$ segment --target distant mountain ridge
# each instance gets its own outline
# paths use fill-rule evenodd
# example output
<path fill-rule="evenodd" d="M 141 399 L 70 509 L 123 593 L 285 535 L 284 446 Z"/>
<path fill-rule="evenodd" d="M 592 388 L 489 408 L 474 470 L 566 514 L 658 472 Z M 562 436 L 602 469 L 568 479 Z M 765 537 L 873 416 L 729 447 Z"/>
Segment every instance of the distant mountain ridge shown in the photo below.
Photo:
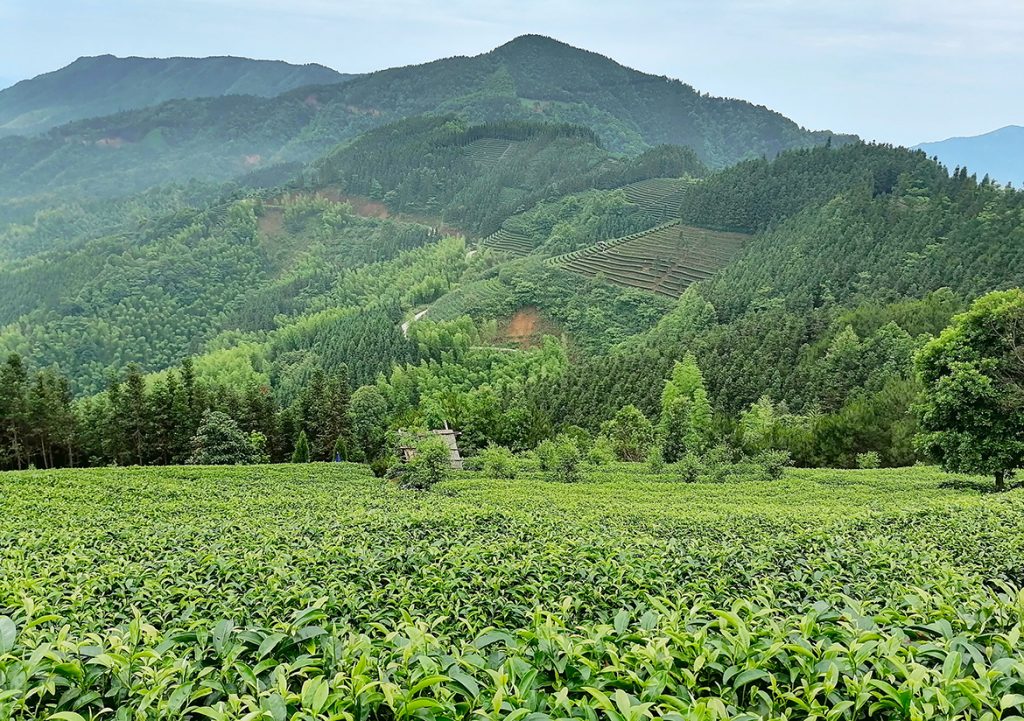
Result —
<path fill-rule="evenodd" d="M 955 137 L 940 141 L 919 144 L 913 148 L 923 150 L 930 156 L 936 156 L 940 161 L 951 169 L 957 166 L 966 167 L 970 173 L 976 173 L 979 177 L 987 174 L 994 180 L 1004 183 L 1012 182 L 1017 187 L 1024 185 L 1024 126 L 1011 125 L 977 136 Z"/>
<path fill-rule="evenodd" d="M 16 199 L 23 209 L 39 206 L 47 194 L 83 198 L 122 196 L 164 183 L 197 179 L 219 182 L 277 165 L 313 161 L 337 145 L 375 128 L 419 115 L 454 115 L 474 124 L 501 121 L 541 121 L 590 127 L 607 150 L 634 155 L 659 144 L 688 146 L 710 168 L 720 168 L 747 158 L 772 157 L 787 149 L 846 143 L 855 137 L 808 130 L 777 112 L 740 100 L 707 96 L 677 80 L 645 74 L 604 57 L 543 36 L 526 35 L 476 57 L 456 57 L 366 74 L 341 83 L 301 87 L 274 97 L 228 96 L 169 101 L 163 104 L 62 125 L 41 136 L 0 138 L 0 198 Z"/>
<path fill-rule="evenodd" d="M 255 60 L 241 57 L 167 58 L 116 57 L 112 55 L 82 57 L 61 69 L 19 82 L 0 92 L 0 135 L 22 134 L 31 136 L 69 122 L 153 106 L 170 100 L 235 95 L 275 96 L 301 86 L 342 82 L 353 77 L 318 64 L 296 65 L 274 60 Z"/>

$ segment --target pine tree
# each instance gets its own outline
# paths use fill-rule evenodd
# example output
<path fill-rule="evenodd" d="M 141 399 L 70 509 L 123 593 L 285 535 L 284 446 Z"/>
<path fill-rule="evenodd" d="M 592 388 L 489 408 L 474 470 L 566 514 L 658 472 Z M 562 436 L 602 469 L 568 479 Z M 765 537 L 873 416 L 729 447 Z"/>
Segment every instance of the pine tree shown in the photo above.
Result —
<path fill-rule="evenodd" d="M 292 463 L 308 463 L 310 460 L 310 450 L 307 435 L 303 429 L 297 438 L 291 460 Z"/>
<path fill-rule="evenodd" d="M 142 465 L 147 462 L 148 452 L 147 443 L 149 439 L 148 406 L 144 379 L 138 364 L 129 364 L 126 374 L 123 391 L 120 396 L 121 403 L 117 410 L 123 430 L 129 459 L 131 463 Z"/>
<path fill-rule="evenodd" d="M 362 386 L 353 393 L 349 407 L 350 422 L 354 436 L 367 460 L 372 460 L 380 456 L 383 449 L 388 420 L 388 412 L 387 401 L 375 386 Z"/>
<path fill-rule="evenodd" d="M 20 470 L 27 465 L 26 450 L 25 446 L 27 433 L 27 391 L 28 373 L 19 354 L 12 353 L 0 369 L 0 463 L 9 464 L 13 458 L 14 467 Z"/>

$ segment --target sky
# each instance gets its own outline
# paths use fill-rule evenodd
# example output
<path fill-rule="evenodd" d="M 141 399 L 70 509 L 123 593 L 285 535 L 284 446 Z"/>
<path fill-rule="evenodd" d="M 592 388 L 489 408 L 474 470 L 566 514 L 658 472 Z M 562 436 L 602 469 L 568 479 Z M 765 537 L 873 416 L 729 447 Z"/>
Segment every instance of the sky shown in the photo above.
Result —
<path fill-rule="evenodd" d="M 911 145 L 953 136 L 975 135 L 1024 120 L 1024 0 L 659 0 L 620 2 L 601 0 L 455 0 L 448 2 L 401 0 L 0 0 L 0 86 L 62 67 L 82 55 L 194 56 L 229 55 L 320 63 L 344 72 L 364 72 L 451 56 L 483 53 L 523 33 L 540 33 L 600 53 L 642 71 L 677 78 L 711 94 L 741 98 L 779 111 L 806 127 L 856 133 L 868 139 Z"/>

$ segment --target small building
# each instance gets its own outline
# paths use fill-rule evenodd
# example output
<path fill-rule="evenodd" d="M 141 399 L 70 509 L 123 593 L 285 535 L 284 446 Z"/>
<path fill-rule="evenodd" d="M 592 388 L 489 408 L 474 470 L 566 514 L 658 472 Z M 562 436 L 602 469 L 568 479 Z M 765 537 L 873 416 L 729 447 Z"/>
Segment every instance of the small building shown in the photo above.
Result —
<path fill-rule="evenodd" d="M 450 452 L 450 462 L 453 470 L 463 470 L 463 461 L 457 443 L 457 437 L 461 433 L 449 429 L 445 423 L 445 428 L 430 430 L 429 433 L 441 437 L 448 447 Z M 406 432 L 400 432 L 399 454 L 403 462 L 408 462 L 416 455 L 415 443 L 425 438 L 427 434 L 410 434 Z"/>

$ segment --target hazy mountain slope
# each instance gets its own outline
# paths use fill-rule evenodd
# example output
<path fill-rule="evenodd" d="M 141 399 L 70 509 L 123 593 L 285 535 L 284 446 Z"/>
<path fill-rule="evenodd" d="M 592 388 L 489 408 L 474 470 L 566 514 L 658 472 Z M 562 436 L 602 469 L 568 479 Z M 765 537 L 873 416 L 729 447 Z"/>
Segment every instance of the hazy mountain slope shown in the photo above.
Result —
<path fill-rule="evenodd" d="M 525 35 L 491 52 L 472 58 L 458 57 L 361 76 L 346 83 L 299 89 L 274 98 L 234 97 L 175 101 L 159 106 L 62 126 L 39 138 L 9 138 L 0 142 L 0 196 L 23 197 L 53 191 L 93 194 L 131 193 L 159 183 L 192 178 L 229 179 L 244 171 L 279 162 L 312 160 L 335 144 L 388 122 L 426 113 L 455 113 L 473 122 L 528 119 L 583 124 L 593 129 L 609 150 L 635 152 L 665 141 L 693 147 L 702 161 L 716 168 L 748 157 L 773 156 L 784 149 L 825 143 L 830 134 L 808 132 L 775 112 L 740 101 L 705 97 L 682 83 L 629 70 L 611 60 L 546 38 Z"/>
<path fill-rule="evenodd" d="M 110 55 L 80 58 L 64 68 L 20 82 L 0 92 L 0 135 L 20 134 L 32 135 L 72 121 L 156 105 L 173 99 L 247 95 L 271 97 L 304 85 L 342 82 L 352 77 L 317 64 L 295 65 L 283 62 L 233 57 L 184 58 L 120 58 Z"/>
<path fill-rule="evenodd" d="M 195 210 L 182 190 L 159 207 L 142 197 L 134 204 L 101 206 L 94 217 L 77 208 L 54 207 L 23 233 L 0 230 L 0 348 L 57 363 L 89 390 L 100 389 L 107 370 L 133 360 L 148 370 L 163 368 L 222 332 L 268 332 L 278 326 L 280 317 L 335 305 L 327 299 L 337 276 L 438 239 L 435 231 L 423 225 L 356 217 L 346 204 L 328 199 L 338 190 L 359 195 L 361 177 L 371 178 L 393 209 L 453 223 L 485 223 L 496 213 L 510 214 L 550 194 L 560 195 L 582 183 L 612 183 L 662 169 L 655 163 L 614 157 L 596 144 L 593 133 L 583 128 L 534 123 L 465 127 L 457 119 L 415 118 L 370 133 L 330 157 L 318 170 L 325 185 L 292 194 L 261 193 L 265 199 L 232 200 Z M 506 134 L 522 136 L 509 142 L 503 158 L 490 161 L 478 157 L 474 144 Z M 56 237 L 52 248 L 28 255 L 12 252 L 4 259 L 7 244 L 41 246 L 35 239 L 50 228 Z M 66 244 L 67 227 L 91 222 L 101 233 Z M 105 215 L 123 212 L 126 223 L 112 230 Z M 449 284 L 433 283 L 423 292 L 444 293 Z"/>
<path fill-rule="evenodd" d="M 915 148 L 923 150 L 930 156 L 935 156 L 952 170 L 955 166 L 966 167 L 969 172 L 982 176 L 987 174 L 993 179 L 1003 183 L 1012 182 L 1018 186 L 1024 183 L 1024 126 L 1007 126 L 983 135 L 964 137 L 955 137 L 940 141 L 920 144 Z"/>

